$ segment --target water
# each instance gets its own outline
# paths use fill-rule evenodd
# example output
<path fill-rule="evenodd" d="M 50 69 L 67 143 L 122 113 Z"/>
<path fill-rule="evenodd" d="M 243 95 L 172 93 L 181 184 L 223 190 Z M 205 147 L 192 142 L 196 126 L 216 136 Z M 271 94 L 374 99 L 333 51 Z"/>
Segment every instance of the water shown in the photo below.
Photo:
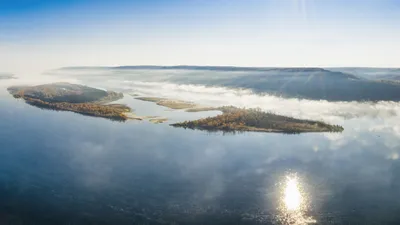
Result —
<path fill-rule="evenodd" d="M 346 130 L 341 134 L 311 134 L 291 135 L 256 133 L 228 134 L 197 131 L 174 128 L 164 124 L 133 121 L 125 123 L 113 122 L 105 119 L 88 117 L 68 112 L 57 112 L 38 109 L 11 98 L 3 88 L 9 83 L 3 82 L 0 95 L 0 224 L 258 224 L 398 224 L 400 220 L 400 181 L 399 140 L 400 132 L 396 104 L 391 109 L 396 113 L 347 118 L 326 116 L 325 120 L 339 122 Z M 172 121 L 178 121 L 184 114 L 187 119 L 207 116 L 201 113 L 189 114 L 178 111 L 169 111 L 152 103 L 143 103 L 128 97 L 124 101 L 137 107 L 138 115 L 153 113 L 158 116 L 168 115 Z"/>

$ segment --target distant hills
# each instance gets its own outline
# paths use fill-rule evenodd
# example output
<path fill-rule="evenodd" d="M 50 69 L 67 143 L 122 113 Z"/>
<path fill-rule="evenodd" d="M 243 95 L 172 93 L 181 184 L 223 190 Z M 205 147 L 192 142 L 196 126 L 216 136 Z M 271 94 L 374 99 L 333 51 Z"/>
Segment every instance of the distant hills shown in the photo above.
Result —
<path fill-rule="evenodd" d="M 367 78 L 368 79 L 373 79 L 377 80 L 382 79 L 391 79 L 400 80 L 400 68 L 364 68 L 360 67 L 360 68 L 355 67 L 353 68 L 329 68 L 329 70 L 336 71 L 344 72 L 347 73 L 351 73 L 358 76 Z"/>
<path fill-rule="evenodd" d="M 323 68 L 313 67 L 289 67 L 285 68 L 279 67 L 246 67 L 224 66 L 196 66 L 188 65 L 166 66 L 144 65 L 139 65 L 135 66 L 127 66 L 105 67 L 100 66 L 96 67 L 87 67 L 83 66 L 71 67 L 63 67 L 58 70 L 90 70 L 97 69 L 120 70 L 193 70 L 208 71 L 206 70 L 215 71 L 240 71 L 244 72 L 259 71 L 271 71 L 275 70 L 288 71 L 296 72 L 297 71 L 310 72 L 323 71 L 327 71 Z"/>
<path fill-rule="evenodd" d="M 261 94 L 266 93 L 279 96 L 301 98 L 318 100 L 341 101 L 378 101 L 383 100 L 396 101 L 400 101 L 400 83 L 393 81 L 400 80 L 400 69 L 382 68 L 285 68 L 259 67 L 241 67 L 219 66 L 122 66 L 118 67 L 78 67 L 62 68 L 65 72 L 73 70 L 89 70 L 94 69 L 107 71 L 107 76 L 122 76 L 126 79 L 145 81 L 168 82 L 180 84 L 193 84 L 211 86 L 221 86 L 233 88 L 245 88 Z"/>

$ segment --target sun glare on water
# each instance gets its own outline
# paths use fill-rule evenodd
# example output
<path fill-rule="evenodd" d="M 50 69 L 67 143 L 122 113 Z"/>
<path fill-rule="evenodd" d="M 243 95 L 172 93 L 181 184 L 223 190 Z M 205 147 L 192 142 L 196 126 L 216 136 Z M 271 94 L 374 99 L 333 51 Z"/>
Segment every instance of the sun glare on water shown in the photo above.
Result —
<path fill-rule="evenodd" d="M 280 224 L 289 225 L 304 225 L 316 223 L 317 222 L 313 218 L 306 215 L 310 207 L 309 205 L 309 196 L 304 191 L 301 183 L 296 174 L 292 174 L 287 176 L 282 184 L 282 194 L 281 199 L 280 214 L 278 217 Z"/>
<path fill-rule="evenodd" d="M 286 186 L 285 185 L 284 196 L 284 203 L 287 210 L 291 210 L 291 211 L 295 210 L 299 210 L 301 205 L 302 199 L 302 197 L 299 189 L 298 184 L 297 178 L 293 177 L 287 177 Z"/>

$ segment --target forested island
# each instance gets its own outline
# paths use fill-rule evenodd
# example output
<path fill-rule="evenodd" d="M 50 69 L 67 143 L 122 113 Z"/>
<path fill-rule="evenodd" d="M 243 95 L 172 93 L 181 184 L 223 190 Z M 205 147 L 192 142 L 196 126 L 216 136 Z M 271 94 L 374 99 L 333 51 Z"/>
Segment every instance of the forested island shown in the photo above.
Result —
<path fill-rule="evenodd" d="M 212 131 L 247 131 L 270 132 L 295 133 L 308 132 L 340 132 L 344 130 L 341 126 L 331 125 L 322 122 L 307 120 L 302 120 L 265 112 L 259 109 L 244 109 L 231 106 L 217 107 L 204 107 L 191 102 L 154 97 L 137 97 L 138 100 L 154 102 L 159 105 L 174 109 L 183 109 L 189 112 L 195 112 L 215 110 L 221 111 L 222 115 L 197 120 L 171 124 L 174 127 L 179 127 Z M 131 108 L 121 104 L 108 104 L 122 98 L 124 94 L 111 91 L 107 91 L 82 85 L 63 83 L 54 83 L 35 86 L 19 86 L 9 87 L 8 90 L 15 98 L 22 98 L 26 103 L 40 108 L 63 111 L 69 111 L 90 116 L 106 118 L 119 121 L 125 121 L 129 119 L 134 119 L 138 120 L 149 119 L 150 122 L 157 123 L 165 122 L 167 118 L 156 117 L 152 116 L 137 116 L 131 112 Z"/>
<path fill-rule="evenodd" d="M 287 133 L 318 132 L 343 132 L 343 127 L 335 125 L 330 125 L 323 122 L 297 119 L 291 117 L 283 116 L 265 112 L 260 109 L 247 109 L 230 106 L 217 107 L 201 106 L 192 102 L 186 102 L 186 101 L 154 97 L 137 97 L 138 100 L 153 102 L 158 105 L 173 109 L 182 109 L 187 112 L 220 111 L 224 114 L 213 117 L 210 117 L 192 121 L 187 121 L 179 123 L 171 124 L 171 126 L 210 131 L 226 131 L 230 132 L 239 131 L 247 131 L 266 132 Z"/>
<path fill-rule="evenodd" d="M 187 121 L 179 123 L 171 124 L 171 126 L 178 127 L 211 131 L 225 131 L 229 132 L 242 131 L 270 132 L 283 133 L 292 133 L 315 132 L 343 132 L 343 127 L 336 125 L 330 125 L 323 122 L 308 120 L 302 120 L 270 113 L 264 112 L 259 109 L 243 109 L 230 106 L 226 107 L 218 107 L 224 114 L 192 121 Z"/>
<path fill-rule="evenodd" d="M 85 115 L 107 118 L 113 120 L 124 121 L 128 119 L 127 113 L 128 113 L 132 110 L 128 107 L 120 104 L 106 104 L 122 98 L 124 94 L 111 91 L 107 91 L 81 85 L 66 83 L 55 83 L 51 84 L 47 84 L 35 86 L 19 86 L 9 87 L 8 90 L 15 98 L 20 98 L 24 99 L 26 103 L 41 108 L 63 111 L 69 111 Z"/>

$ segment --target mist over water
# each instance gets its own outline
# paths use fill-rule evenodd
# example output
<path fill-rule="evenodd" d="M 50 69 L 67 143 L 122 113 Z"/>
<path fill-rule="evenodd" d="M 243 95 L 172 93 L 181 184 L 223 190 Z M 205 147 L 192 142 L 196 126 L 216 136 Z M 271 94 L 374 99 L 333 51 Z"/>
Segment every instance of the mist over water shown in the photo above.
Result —
<path fill-rule="evenodd" d="M 400 137 L 400 102 L 387 101 L 369 102 L 359 102 L 355 101 L 349 102 L 333 102 L 325 100 L 312 100 L 293 98 L 286 98 L 264 93 L 254 93 L 251 89 L 239 88 L 230 88 L 216 85 L 212 86 L 207 85 L 183 84 L 173 83 L 167 80 L 176 77 L 188 77 L 188 81 L 195 79 L 205 79 L 204 72 L 179 70 L 123 71 L 116 71 L 104 69 L 78 69 L 66 71 L 62 70 L 50 71 L 36 77 L 21 77 L 17 80 L 5 81 L 11 85 L 29 85 L 56 82 L 68 82 L 88 85 L 94 87 L 124 92 L 125 95 L 136 94 L 143 96 L 152 96 L 191 101 L 206 106 L 221 106 L 230 105 L 248 108 L 259 108 L 266 111 L 288 116 L 304 119 L 321 120 L 329 123 L 342 125 L 345 129 L 344 134 L 324 134 L 327 138 L 337 140 L 335 145 L 340 145 L 341 141 L 358 141 L 361 133 L 372 136 L 383 133 L 382 137 L 391 141 L 384 142 L 394 147 L 398 145 L 394 143 L 396 138 Z M 231 77 L 246 75 L 244 72 L 220 72 L 215 74 L 220 77 L 227 76 Z"/>
<path fill-rule="evenodd" d="M 211 86 L 207 85 L 183 84 L 173 83 L 167 80 L 176 76 L 189 78 L 187 82 L 194 79 L 205 79 L 204 72 L 179 70 L 123 71 L 116 72 L 112 70 L 102 69 L 78 69 L 66 71 L 60 70 L 47 72 L 43 75 L 34 78 L 17 80 L 13 83 L 30 84 L 36 84 L 54 82 L 68 82 L 88 85 L 94 87 L 124 92 L 125 95 L 136 94 L 143 96 L 152 96 L 191 101 L 206 106 L 221 106 L 230 105 L 248 108 L 259 108 L 266 111 L 288 116 L 304 119 L 319 120 L 330 123 L 345 126 L 344 134 L 322 134 L 329 139 L 336 140 L 335 144 L 340 146 L 341 142 L 358 141 L 369 141 L 360 139 L 360 136 L 381 136 L 386 139 L 385 144 L 390 143 L 392 148 L 398 146 L 395 140 L 400 137 L 400 102 L 387 101 L 369 102 L 359 102 L 355 101 L 347 102 L 333 102 L 325 100 L 313 100 L 294 98 L 286 98 L 264 93 L 256 93 L 249 89 L 241 88 L 232 88 L 215 85 Z M 244 76 L 245 72 L 218 72 L 215 76 Z"/>
<path fill-rule="evenodd" d="M 293 219 L 299 224 L 325 224 L 331 220 L 343 225 L 353 217 L 353 222 L 362 223 L 371 219 L 375 221 L 392 221 L 389 212 L 397 207 L 398 169 L 400 128 L 399 103 L 386 101 L 376 102 L 332 102 L 280 97 L 266 94 L 255 93 L 250 90 L 206 85 L 180 84 L 148 77 L 137 79 L 127 74 L 118 75 L 103 74 L 105 71 L 63 75 L 50 75 L 1 81 L 1 86 L 39 84 L 55 82 L 68 82 L 124 92 L 125 96 L 121 103 L 128 102 L 133 109 L 151 114 L 174 116 L 174 121 L 187 119 L 182 111 L 158 107 L 154 103 L 135 100 L 131 94 L 179 99 L 212 106 L 232 105 L 249 108 L 259 107 L 264 110 L 305 119 L 320 120 L 344 126 L 344 133 L 326 133 L 291 135 L 252 133 L 227 135 L 174 128 L 164 124 L 155 125 L 144 122 L 115 123 L 104 119 L 87 117 L 68 112 L 57 112 L 38 109 L 11 98 L 3 89 L 1 98 L 2 134 L 0 140 L 6 148 L 1 152 L 0 187 L 9 197 L 3 203 L 14 200 L 18 202 L 10 211 L 24 216 L 16 190 L 24 188 L 26 210 L 36 212 L 37 204 L 47 210 L 49 216 L 79 223 L 80 218 L 102 219 L 111 223 L 120 219 L 121 224 L 129 224 L 131 218 L 139 218 L 138 223 L 163 224 L 167 221 L 184 221 L 189 224 L 198 220 L 219 224 L 224 221 L 229 224 L 240 219 L 243 224 L 293 224 Z M 66 219 L 61 206 L 66 204 L 72 208 L 68 212 L 71 217 Z M 16 166 L 9 163 L 11 158 L 18 159 Z M 30 171 L 30 178 L 26 181 L 26 171 Z M 38 160 L 42 162 L 39 167 L 34 167 Z M 72 209 L 80 209 L 83 213 L 77 213 Z M 39 197 L 47 200 L 38 202 Z"/>
<path fill-rule="evenodd" d="M 351 143 L 366 145 L 377 143 L 384 145 L 386 150 L 377 151 L 387 158 L 395 158 L 400 145 L 397 140 L 400 136 L 400 102 L 387 101 L 369 102 L 359 102 L 355 101 L 347 102 L 333 102 L 325 100 L 313 100 L 281 97 L 264 93 L 255 93 L 249 89 L 230 88 L 219 85 L 199 85 L 174 83 L 168 80 L 177 80 L 181 83 L 189 83 L 194 80 L 203 80 L 215 78 L 230 78 L 238 76 L 253 76 L 258 74 L 239 72 L 217 72 L 209 71 L 161 70 L 118 71 L 101 69 L 74 70 L 49 72 L 46 76 L 55 77 L 59 79 L 75 79 L 76 82 L 123 92 L 127 94 L 137 94 L 145 96 L 153 96 L 190 101 L 203 105 L 216 106 L 230 105 L 249 108 L 261 108 L 262 110 L 303 119 L 319 120 L 334 124 L 342 125 L 345 129 L 342 134 L 325 133 L 321 135 L 330 141 L 330 149 L 338 149 Z M 313 150 L 317 151 L 322 147 L 314 146 Z"/>
<path fill-rule="evenodd" d="M 400 102 L 394 102 L 385 101 L 377 102 L 331 102 L 323 100 L 287 99 L 266 94 L 262 95 L 256 94 L 248 90 L 240 89 L 233 89 L 222 87 L 209 87 L 197 85 L 180 85 L 169 83 L 126 81 L 119 82 L 115 81 L 110 81 L 111 86 L 122 87 L 127 93 L 136 93 L 145 96 L 157 96 L 175 99 L 190 101 L 206 105 L 217 106 L 231 105 L 239 107 L 252 108 L 261 108 L 262 110 L 303 119 L 320 120 L 330 123 L 343 125 L 345 129 L 343 134 L 322 134 L 328 139 L 332 140 L 332 149 L 339 148 L 349 142 L 372 142 L 376 139 L 369 140 L 363 137 L 379 137 L 386 140 L 382 142 L 397 152 L 396 148 L 400 146 L 396 141 L 400 136 Z"/>
<path fill-rule="evenodd" d="M 254 108 L 260 108 L 264 110 L 305 119 L 309 118 L 329 120 L 330 121 L 340 121 L 341 118 L 348 119 L 359 117 L 385 118 L 397 116 L 400 111 L 400 103 L 384 101 L 378 102 L 331 102 L 324 100 L 319 101 L 293 98 L 286 98 L 265 94 L 261 95 L 245 89 L 234 89 L 222 87 L 209 87 L 198 85 L 181 85 L 168 83 L 130 81 L 123 81 L 118 85 L 126 90 L 143 95 L 154 96 L 160 96 L 170 98 L 175 98 L 197 102 L 214 106 L 231 105 L 239 107 Z"/>
<path fill-rule="evenodd" d="M 47 72 L 45 77 L 71 79 L 75 79 L 76 82 L 91 84 L 125 92 L 151 96 L 157 96 L 185 100 L 212 106 L 231 105 L 239 107 L 254 108 L 260 108 L 266 111 L 270 111 L 288 116 L 292 116 L 304 119 L 316 119 L 339 123 L 343 120 L 365 117 L 376 118 L 385 118 L 396 117 L 400 110 L 400 103 L 391 101 L 377 101 L 373 102 L 353 101 L 337 101 L 333 102 L 325 100 L 313 100 L 294 98 L 282 97 L 265 93 L 255 92 L 247 88 L 233 88 L 224 86 L 222 81 L 237 79 L 257 80 L 262 72 L 224 71 L 171 70 L 122 70 L 82 68 L 71 70 L 59 70 Z M 287 74 L 279 74 L 279 70 L 276 75 L 268 75 L 274 78 L 281 76 L 283 80 Z M 209 83 L 206 85 L 202 85 L 197 83 Z M 293 82 L 289 79 L 288 83 Z M 306 80 L 313 76 L 309 76 Z"/>

